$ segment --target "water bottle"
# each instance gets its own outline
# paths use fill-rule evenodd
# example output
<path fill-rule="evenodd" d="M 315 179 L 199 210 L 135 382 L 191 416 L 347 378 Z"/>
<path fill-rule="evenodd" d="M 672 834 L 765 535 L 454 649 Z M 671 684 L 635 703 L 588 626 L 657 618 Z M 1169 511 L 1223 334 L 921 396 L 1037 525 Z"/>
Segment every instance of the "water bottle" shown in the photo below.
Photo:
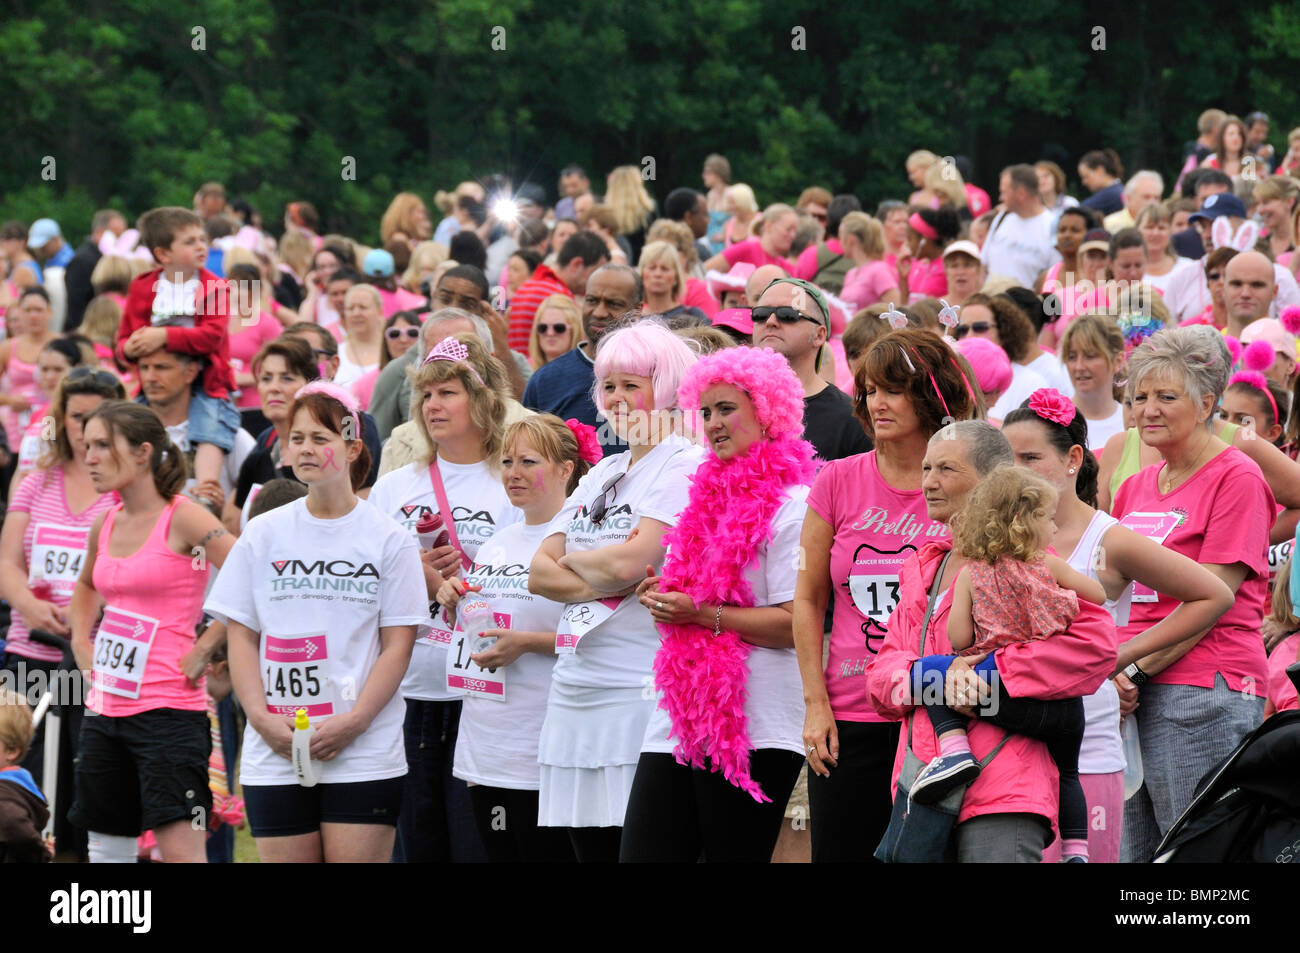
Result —
<path fill-rule="evenodd" d="M 447 545 L 449 538 L 448 532 L 444 526 L 440 514 L 432 513 L 421 518 L 416 525 L 416 529 L 421 549 L 427 550 Z"/>
<path fill-rule="evenodd" d="M 1138 730 L 1135 717 L 1131 715 L 1122 719 L 1121 728 L 1122 749 L 1125 759 L 1124 780 L 1124 799 L 1129 799 L 1142 786 L 1144 777 Z"/>
<path fill-rule="evenodd" d="M 457 613 L 461 627 L 465 633 L 468 645 L 475 646 L 474 652 L 480 651 L 479 643 L 485 641 L 482 636 L 485 631 L 496 627 L 493 609 L 489 601 L 477 594 L 471 596 L 467 593 L 457 604 Z"/>
<path fill-rule="evenodd" d="M 301 786 L 308 787 L 316 786 L 318 780 L 310 754 L 310 744 L 314 731 L 310 724 L 306 708 L 296 710 L 292 744 L 292 761 L 298 782 Z"/>

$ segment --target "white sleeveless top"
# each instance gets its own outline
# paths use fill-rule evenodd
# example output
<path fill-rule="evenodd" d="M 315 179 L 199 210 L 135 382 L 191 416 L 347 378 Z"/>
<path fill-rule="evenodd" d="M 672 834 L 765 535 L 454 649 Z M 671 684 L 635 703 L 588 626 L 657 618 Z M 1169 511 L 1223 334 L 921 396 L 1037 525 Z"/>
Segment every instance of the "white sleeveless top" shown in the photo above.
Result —
<path fill-rule="evenodd" d="M 1084 698 L 1085 730 L 1079 756 L 1079 771 L 1084 774 L 1106 774 L 1124 770 L 1125 765 L 1120 736 L 1120 708 L 1118 694 L 1111 679 L 1107 679 L 1096 692 Z M 1102 555 L 1100 549 L 1105 533 L 1119 521 L 1105 512 L 1097 510 L 1067 561 L 1071 567 L 1095 580 Z M 1113 617 L 1117 626 L 1127 624 L 1133 587 L 1131 582 L 1117 600 L 1108 600 L 1103 606 Z"/>

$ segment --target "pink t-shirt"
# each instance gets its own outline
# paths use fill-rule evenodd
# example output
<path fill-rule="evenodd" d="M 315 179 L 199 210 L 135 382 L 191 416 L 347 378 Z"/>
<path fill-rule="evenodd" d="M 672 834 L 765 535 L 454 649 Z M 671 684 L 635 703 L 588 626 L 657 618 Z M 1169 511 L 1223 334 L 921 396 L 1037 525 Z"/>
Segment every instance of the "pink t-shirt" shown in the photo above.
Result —
<path fill-rule="evenodd" d="M 930 260 L 914 260 L 909 273 L 909 303 L 929 297 L 941 298 L 947 294 L 947 281 L 942 259 L 937 258 Z"/>
<path fill-rule="evenodd" d="M 1296 688 L 1286 674 L 1285 669 L 1297 661 L 1297 656 L 1300 652 L 1300 632 L 1292 634 L 1277 645 L 1268 657 L 1268 689 L 1267 696 L 1276 711 L 1300 709 L 1300 701 Z"/>
<path fill-rule="evenodd" d="M 381 298 L 383 314 L 385 320 L 396 312 L 404 310 L 418 310 L 426 306 L 426 299 L 400 287 L 394 291 L 388 291 L 382 288 L 375 288 Z"/>
<path fill-rule="evenodd" d="M 904 561 L 927 541 L 949 535 L 947 527 L 928 518 L 922 491 L 899 491 L 886 484 L 877 468 L 875 450 L 827 463 L 817 475 L 807 505 L 833 528 L 834 536 L 829 560 L 834 604 L 829 657 L 824 674 L 834 718 L 852 722 L 884 721 L 867 700 L 865 673 L 879 651 L 886 632 L 886 624 L 899 599 L 898 573 Z"/>
<path fill-rule="evenodd" d="M 856 311 L 882 301 L 883 293 L 898 286 L 897 270 L 891 269 L 882 259 L 851 269 L 845 276 L 843 287 L 838 297 L 854 306 Z M 896 305 L 901 307 L 905 303 L 897 300 Z"/>
<path fill-rule="evenodd" d="M 1239 450 L 1230 446 L 1170 493 L 1160 494 L 1157 481 L 1161 465 L 1148 466 L 1122 483 L 1111 514 L 1141 533 L 1148 527 L 1160 527 L 1160 516 L 1177 521 L 1162 545 L 1201 564 L 1244 564 L 1248 571 L 1232 606 L 1190 652 L 1151 679 L 1155 683 L 1213 688 L 1216 673 L 1221 673 L 1230 689 L 1259 695 L 1268 675 L 1260 632 L 1263 618 L 1269 607 L 1267 551 L 1276 506 L 1274 498 L 1257 465 Z M 1119 630 L 1120 642 L 1126 641 L 1168 616 L 1179 602 L 1158 592 L 1155 601 L 1138 601 L 1142 597 L 1135 591 L 1128 624 Z"/>
<path fill-rule="evenodd" d="M 792 272 L 794 265 L 787 259 L 767 253 L 762 247 L 760 238 L 754 238 L 728 246 L 722 253 L 729 266 L 733 266 L 739 262 L 746 262 L 759 267 L 766 265 L 777 265 L 788 273 Z"/>
<path fill-rule="evenodd" d="M 269 314 L 262 312 L 254 323 L 241 327 L 239 331 L 230 335 L 230 361 L 233 372 L 251 372 L 252 360 L 264 344 L 279 337 L 283 330 L 283 325 Z M 241 389 L 235 405 L 240 408 L 260 408 L 260 400 L 255 386 L 246 386 Z"/>
<path fill-rule="evenodd" d="M 818 271 L 818 253 L 823 243 L 816 243 L 804 249 L 797 259 L 793 273 L 795 277 L 809 281 L 813 281 Z M 835 238 L 830 238 L 824 245 L 833 255 L 843 255 L 843 250 L 841 243 Z"/>
<path fill-rule="evenodd" d="M 10 513 L 26 512 L 30 517 L 23 536 L 24 561 L 29 570 L 29 583 L 35 564 L 49 589 L 46 601 L 65 608 L 70 604 L 85 553 L 91 527 L 98 516 L 112 508 L 119 501 L 116 493 L 101 494 L 85 511 L 73 514 L 68 505 L 62 464 L 43 470 L 35 470 L 19 484 L 9 508 Z M 13 611 L 6 651 L 28 658 L 51 662 L 58 662 L 62 656 L 58 650 L 30 640 L 27 626 L 20 612 Z M 38 561 L 33 563 L 34 550 Z"/>
<path fill-rule="evenodd" d="M 376 367 L 366 373 L 351 384 L 348 388 L 357 398 L 363 411 L 367 410 L 373 394 L 373 390 L 382 368 Z"/>
<path fill-rule="evenodd" d="M 702 311 L 711 319 L 720 309 L 719 303 L 709 292 L 707 283 L 701 280 L 693 278 L 687 278 L 682 303 L 689 307 L 696 307 Z"/>

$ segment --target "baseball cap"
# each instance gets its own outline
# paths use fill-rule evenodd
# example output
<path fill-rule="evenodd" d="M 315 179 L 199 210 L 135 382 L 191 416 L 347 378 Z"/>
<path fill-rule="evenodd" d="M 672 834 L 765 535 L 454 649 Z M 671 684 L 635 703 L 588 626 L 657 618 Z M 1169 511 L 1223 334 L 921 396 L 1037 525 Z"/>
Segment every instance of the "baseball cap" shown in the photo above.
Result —
<path fill-rule="evenodd" d="M 362 268 L 364 274 L 371 277 L 388 277 L 394 273 L 395 265 L 393 257 L 390 252 L 383 249 L 373 249 L 365 255 Z"/>
<path fill-rule="evenodd" d="M 1099 250 L 1109 255 L 1110 233 L 1104 229 L 1092 229 L 1087 232 L 1078 250 L 1079 256 L 1090 250 Z"/>
<path fill-rule="evenodd" d="M 59 225 L 51 218 L 42 218 L 34 222 L 29 230 L 27 242 L 29 248 L 37 251 L 52 239 L 62 237 Z"/>
<path fill-rule="evenodd" d="M 828 336 L 831 334 L 831 324 L 828 304 L 824 295 L 820 288 L 808 281 L 791 277 L 782 277 L 775 279 L 768 284 L 759 295 L 759 300 L 768 289 L 778 284 L 791 284 L 803 290 L 811 296 L 821 312 L 821 317 Z"/>
<path fill-rule="evenodd" d="M 1225 192 L 1211 195 L 1206 198 L 1200 211 L 1194 212 L 1188 219 L 1189 223 L 1199 219 L 1212 220 L 1225 216 L 1240 218 L 1247 218 L 1247 212 L 1242 200 L 1233 194 Z"/>
<path fill-rule="evenodd" d="M 542 208 L 546 208 L 546 192 L 541 186 L 533 183 L 524 183 L 516 192 L 515 199 L 516 203 L 528 203 Z"/>
<path fill-rule="evenodd" d="M 979 261 L 981 257 L 980 249 L 974 242 L 967 240 L 962 240 L 951 243 L 944 251 L 941 257 L 945 259 L 951 255 L 960 253 L 965 254 Z"/>
<path fill-rule="evenodd" d="M 753 323 L 750 308 L 730 308 L 720 310 L 713 315 L 712 322 L 713 326 L 725 326 L 747 335 L 753 335 Z"/>
<path fill-rule="evenodd" d="M 1245 327 L 1240 336 L 1241 345 L 1247 346 L 1258 340 L 1264 340 L 1278 353 L 1293 360 L 1297 360 L 1297 339 L 1283 327 L 1278 319 L 1265 318 L 1254 321 Z"/>

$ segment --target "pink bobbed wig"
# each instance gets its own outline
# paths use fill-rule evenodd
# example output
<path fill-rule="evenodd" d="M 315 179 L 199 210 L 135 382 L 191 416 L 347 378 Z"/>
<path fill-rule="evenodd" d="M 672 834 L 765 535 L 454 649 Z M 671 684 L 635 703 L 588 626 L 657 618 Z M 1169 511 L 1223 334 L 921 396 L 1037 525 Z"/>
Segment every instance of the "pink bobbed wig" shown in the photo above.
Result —
<path fill-rule="evenodd" d="M 977 386 L 983 393 L 999 393 L 1004 391 L 1010 386 L 1013 377 L 1011 363 L 1005 351 L 999 346 L 984 338 L 976 337 L 967 337 L 955 342 L 955 349 L 967 359 L 975 373 Z"/>
<path fill-rule="evenodd" d="M 802 434 L 804 409 L 803 388 L 797 376 L 785 358 L 768 348 L 736 347 L 722 349 L 699 360 L 687 373 L 678 393 L 678 404 L 683 410 L 698 411 L 702 394 L 716 385 L 730 385 L 744 391 L 753 403 L 756 419 L 773 440 L 789 435 L 797 437 Z"/>
<path fill-rule="evenodd" d="M 645 320 L 607 333 L 598 344 L 594 361 L 594 377 L 593 400 L 600 414 L 604 417 L 605 411 L 603 383 L 606 379 L 618 373 L 649 378 L 653 383 L 654 409 L 665 410 L 676 406 L 678 389 L 687 371 L 697 360 L 697 355 L 683 340 L 657 320 Z"/>

